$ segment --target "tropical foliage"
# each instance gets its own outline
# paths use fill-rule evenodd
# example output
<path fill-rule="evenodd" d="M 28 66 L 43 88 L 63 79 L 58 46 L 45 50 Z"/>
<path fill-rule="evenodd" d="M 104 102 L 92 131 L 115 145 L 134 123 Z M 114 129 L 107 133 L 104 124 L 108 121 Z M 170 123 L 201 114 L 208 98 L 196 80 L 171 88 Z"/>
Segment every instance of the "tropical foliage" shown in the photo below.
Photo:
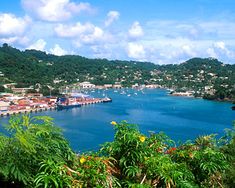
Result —
<path fill-rule="evenodd" d="M 109 188 L 122 187 L 135 187 L 139 188 L 158 187 L 164 187 L 168 188 L 175 187 L 234 187 L 235 147 L 235 129 L 228 130 L 225 136 L 217 140 L 215 135 L 208 135 L 199 137 L 194 141 L 181 144 L 177 144 L 163 133 L 155 133 L 151 132 L 148 136 L 141 133 L 138 129 L 137 125 L 130 124 L 125 121 L 118 123 L 114 121 L 111 122 L 115 130 L 114 142 L 109 142 L 104 144 L 99 151 L 92 151 L 88 153 L 78 154 L 74 153 L 63 136 L 61 130 L 54 125 L 51 117 L 39 117 L 19 116 L 10 119 L 9 123 L 6 127 L 6 134 L 0 135 L 0 181 L 1 187 L 43 187 L 47 188 L 51 187 L 55 188 L 78 187 L 105 187 Z"/>

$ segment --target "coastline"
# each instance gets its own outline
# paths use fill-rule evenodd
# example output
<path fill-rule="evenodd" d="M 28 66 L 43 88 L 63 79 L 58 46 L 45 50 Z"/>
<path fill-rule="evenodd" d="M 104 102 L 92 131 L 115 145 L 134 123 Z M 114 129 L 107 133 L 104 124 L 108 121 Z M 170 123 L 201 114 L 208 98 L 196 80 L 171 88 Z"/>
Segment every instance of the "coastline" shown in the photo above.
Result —
<path fill-rule="evenodd" d="M 55 105 L 47 107 L 32 108 L 28 108 L 20 110 L 14 110 L 0 111 L 0 117 L 7 116 L 15 115 L 20 114 L 24 114 L 31 113 L 35 112 L 35 113 L 44 111 L 53 110 L 58 110 L 58 107 Z M 94 98 L 91 100 L 79 102 L 81 106 L 89 105 L 94 104 L 101 103 L 110 102 L 113 100 L 109 98 Z"/>
<path fill-rule="evenodd" d="M 176 92 L 171 90 L 173 89 L 166 89 L 172 92 L 169 92 L 169 95 L 174 96 L 190 97 L 203 99 L 211 101 L 222 102 L 234 103 L 235 101 L 232 99 L 226 98 L 222 99 L 218 98 L 209 98 L 202 96 L 194 96 L 192 93 L 188 92 Z"/>

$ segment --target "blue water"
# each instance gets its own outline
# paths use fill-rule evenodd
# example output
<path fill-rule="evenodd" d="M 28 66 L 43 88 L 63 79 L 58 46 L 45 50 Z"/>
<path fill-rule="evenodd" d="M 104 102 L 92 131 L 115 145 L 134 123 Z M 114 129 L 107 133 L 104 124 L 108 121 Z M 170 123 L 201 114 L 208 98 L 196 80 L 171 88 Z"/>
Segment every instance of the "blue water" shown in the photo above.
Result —
<path fill-rule="evenodd" d="M 47 111 L 30 115 L 47 115 L 53 117 L 55 124 L 59 126 L 63 129 L 65 137 L 68 139 L 73 149 L 81 152 L 98 149 L 101 143 L 113 140 L 114 132 L 110 121 L 117 121 L 126 120 L 131 123 L 135 123 L 139 125 L 140 130 L 144 133 L 148 134 L 148 131 L 154 131 L 156 132 L 163 131 L 173 139 L 184 141 L 189 139 L 193 139 L 200 135 L 216 133 L 220 136 L 224 134 L 224 128 L 232 128 L 232 123 L 235 118 L 235 111 L 231 111 L 232 104 L 184 97 L 176 97 L 167 95 L 167 90 L 156 89 L 154 90 L 144 90 L 144 93 L 134 90 L 128 90 L 125 95 L 121 95 L 120 91 L 114 92 L 116 90 L 101 90 L 91 93 L 90 94 L 96 97 L 101 97 L 105 94 L 113 99 L 113 103 L 105 103 L 95 104 L 67 110 L 59 111 Z M 0 129 L 2 129 L 2 125 L 8 122 L 8 117 L 0 118 Z M 131 96 L 127 96 L 130 92 Z"/>

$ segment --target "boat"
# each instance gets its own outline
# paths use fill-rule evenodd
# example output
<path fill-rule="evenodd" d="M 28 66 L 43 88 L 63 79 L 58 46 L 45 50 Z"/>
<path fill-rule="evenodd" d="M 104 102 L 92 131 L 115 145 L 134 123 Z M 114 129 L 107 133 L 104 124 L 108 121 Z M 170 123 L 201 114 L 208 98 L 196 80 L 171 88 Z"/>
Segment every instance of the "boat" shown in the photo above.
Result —
<path fill-rule="evenodd" d="M 101 101 L 105 102 L 103 103 L 112 102 L 112 99 L 108 97 L 104 97 L 106 98 L 102 98 L 104 99 Z"/>
<path fill-rule="evenodd" d="M 81 107 L 81 104 L 79 103 L 65 104 L 61 104 L 63 103 L 59 104 L 58 102 L 57 107 L 57 109 L 68 109 L 77 107 Z"/>
<path fill-rule="evenodd" d="M 65 97 L 61 98 L 58 98 L 57 101 L 56 106 L 57 104 L 57 109 L 68 109 L 77 107 L 81 107 L 81 103 L 77 102 L 76 103 L 76 98 L 72 98 L 72 99 Z"/>

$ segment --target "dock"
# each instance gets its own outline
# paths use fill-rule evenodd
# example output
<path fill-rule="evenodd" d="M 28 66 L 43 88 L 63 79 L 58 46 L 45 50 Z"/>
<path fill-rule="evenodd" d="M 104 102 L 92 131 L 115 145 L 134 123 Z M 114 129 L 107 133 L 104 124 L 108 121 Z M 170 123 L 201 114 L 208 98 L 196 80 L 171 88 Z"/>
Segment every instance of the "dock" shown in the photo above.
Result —
<path fill-rule="evenodd" d="M 52 107 L 39 108 L 29 109 L 17 110 L 13 110 L 2 112 L 0 112 L 0 116 L 2 117 L 5 116 L 9 116 L 19 114 L 35 113 L 45 111 L 51 110 L 55 110 L 57 108 L 54 106 Z"/>
<path fill-rule="evenodd" d="M 0 117 L 15 115 L 20 114 L 34 113 L 52 110 L 56 110 L 57 108 L 57 106 L 51 106 L 51 107 L 35 108 L 26 109 L 20 110 L 14 110 L 4 111 L 0 112 Z M 109 98 L 103 98 L 101 99 L 96 99 L 84 101 L 79 102 L 81 105 L 82 106 L 94 104 L 101 103 L 111 102 L 113 100 Z"/>

